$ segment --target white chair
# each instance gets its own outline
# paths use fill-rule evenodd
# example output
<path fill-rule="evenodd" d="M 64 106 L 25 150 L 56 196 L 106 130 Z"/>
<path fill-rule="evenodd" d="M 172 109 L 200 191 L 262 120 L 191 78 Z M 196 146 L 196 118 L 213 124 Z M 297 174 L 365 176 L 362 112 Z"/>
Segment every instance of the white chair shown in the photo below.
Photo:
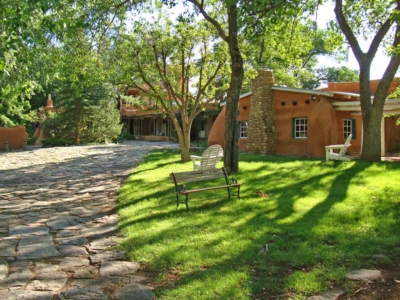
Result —
<path fill-rule="evenodd" d="M 326 161 L 333 160 L 351 160 L 352 158 L 344 155 L 346 152 L 348 147 L 351 146 L 350 143 L 352 137 L 351 133 L 346 140 L 344 144 L 338 145 L 333 145 L 325 146 L 326 154 Z M 339 150 L 339 152 L 337 153 L 333 152 L 333 150 Z"/>
<path fill-rule="evenodd" d="M 196 170 L 212 169 L 216 168 L 216 164 L 222 159 L 223 155 L 223 148 L 219 145 L 213 145 L 211 146 L 205 150 L 201 157 L 199 156 L 191 155 L 190 158 L 192 159 L 193 165 L 193 169 Z"/>

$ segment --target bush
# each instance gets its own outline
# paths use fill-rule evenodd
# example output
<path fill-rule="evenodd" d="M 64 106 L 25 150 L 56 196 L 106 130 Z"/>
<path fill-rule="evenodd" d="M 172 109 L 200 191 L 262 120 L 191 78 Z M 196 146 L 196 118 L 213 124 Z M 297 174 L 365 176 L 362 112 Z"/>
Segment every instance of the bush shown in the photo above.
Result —
<path fill-rule="evenodd" d="M 34 144 L 36 140 L 36 138 L 30 137 L 31 138 L 27 138 L 27 145 L 34 145 Z"/>
<path fill-rule="evenodd" d="M 77 145 L 77 143 L 75 139 L 61 138 L 49 138 L 42 141 L 42 146 L 45 147 L 49 147 L 66 146 L 70 146 Z"/>

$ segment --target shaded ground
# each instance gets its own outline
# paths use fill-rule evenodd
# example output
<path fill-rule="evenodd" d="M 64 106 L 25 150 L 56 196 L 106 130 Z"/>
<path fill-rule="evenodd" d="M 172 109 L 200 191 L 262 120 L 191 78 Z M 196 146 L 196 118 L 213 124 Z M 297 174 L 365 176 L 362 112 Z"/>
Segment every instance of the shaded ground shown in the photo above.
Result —
<path fill-rule="evenodd" d="M 383 299 L 394 300 L 400 299 L 400 264 L 398 261 L 397 263 L 392 265 L 392 266 L 381 269 L 383 276 L 381 280 L 370 282 L 355 282 L 351 284 L 352 290 L 352 294 L 345 294 L 338 299 L 343 300 L 379 300 Z"/>

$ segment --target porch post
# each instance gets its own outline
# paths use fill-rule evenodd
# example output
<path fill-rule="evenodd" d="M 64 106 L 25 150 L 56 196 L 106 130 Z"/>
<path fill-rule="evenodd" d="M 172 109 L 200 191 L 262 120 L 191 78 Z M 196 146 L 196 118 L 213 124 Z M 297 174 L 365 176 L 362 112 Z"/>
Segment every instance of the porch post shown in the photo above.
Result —
<path fill-rule="evenodd" d="M 143 134 L 143 123 L 142 125 L 143 121 L 142 123 L 143 119 L 143 117 L 140 117 L 140 136 L 142 140 Z"/>
<path fill-rule="evenodd" d="M 386 155 L 385 150 L 386 147 L 385 142 L 385 119 L 386 118 L 382 117 L 381 126 L 381 156 L 385 156 Z"/>

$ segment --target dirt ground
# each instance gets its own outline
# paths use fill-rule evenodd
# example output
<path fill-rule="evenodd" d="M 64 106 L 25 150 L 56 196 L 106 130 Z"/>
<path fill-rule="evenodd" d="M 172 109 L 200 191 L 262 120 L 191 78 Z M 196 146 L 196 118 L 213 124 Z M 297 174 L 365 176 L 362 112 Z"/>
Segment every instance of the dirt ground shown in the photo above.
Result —
<path fill-rule="evenodd" d="M 382 278 L 371 282 L 364 282 L 354 281 L 352 284 L 352 291 L 341 296 L 339 300 L 400 300 L 400 263 L 396 263 L 389 267 L 382 268 L 378 268 L 382 273 Z"/>

